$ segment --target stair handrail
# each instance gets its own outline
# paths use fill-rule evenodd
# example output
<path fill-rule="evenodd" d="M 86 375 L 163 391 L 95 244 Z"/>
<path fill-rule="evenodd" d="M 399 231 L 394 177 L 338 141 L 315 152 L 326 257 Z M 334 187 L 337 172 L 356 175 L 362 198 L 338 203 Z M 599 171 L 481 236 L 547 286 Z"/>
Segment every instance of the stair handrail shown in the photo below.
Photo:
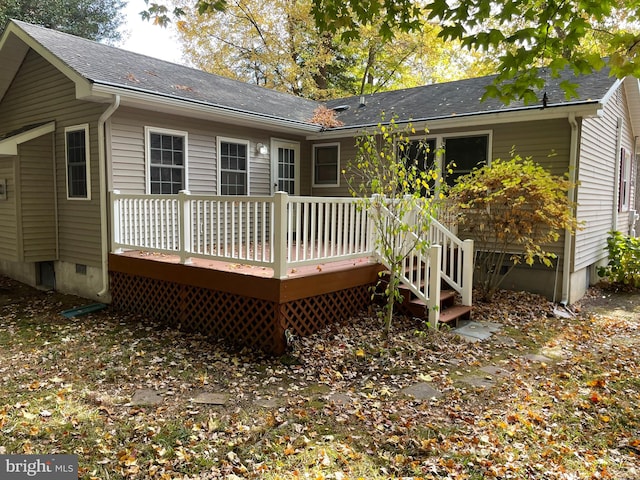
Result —
<path fill-rule="evenodd" d="M 461 295 L 461 301 L 463 305 L 472 306 L 473 274 L 474 263 L 473 254 L 474 242 L 470 239 L 462 240 L 436 219 L 432 217 L 429 232 L 428 239 L 431 244 L 436 244 L 441 245 L 443 250 L 440 262 L 440 273 L 442 278 L 447 284 Z"/>
<path fill-rule="evenodd" d="M 428 314 L 429 325 L 433 328 L 437 328 L 440 314 L 439 307 L 441 283 L 441 277 L 440 268 L 432 268 L 441 265 L 442 249 L 441 245 L 431 244 L 427 239 L 428 248 L 424 252 L 419 249 L 413 249 L 404 253 L 405 261 L 405 267 L 399 276 L 399 281 L 405 285 L 416 297 L 425 303 Z M 393 269 L 379 250 L 378 242 L 374 242 L 374 253 L 378 261 L 388 269 Z M 400 221 L 381 201 L 376 213 L 384 214 L 394 221 Z M 408 235 L 409 241 L 418 243 L 424 240 L 413 232 L 409 231 L 401 234 Z M 407 275 L 411 271 L 411 278 Z M 405 245 L 406 241 L 400 244 Z"/>

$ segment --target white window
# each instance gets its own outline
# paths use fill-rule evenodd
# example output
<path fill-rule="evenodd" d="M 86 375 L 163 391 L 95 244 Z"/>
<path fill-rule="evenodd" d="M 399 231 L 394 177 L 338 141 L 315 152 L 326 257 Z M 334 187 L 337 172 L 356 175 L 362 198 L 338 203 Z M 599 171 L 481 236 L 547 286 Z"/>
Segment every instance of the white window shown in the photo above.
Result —
<path fill-rule="evenodd" d="M 489 163 L 489 134 L 466 134 L 463 136 L 444 137 L 443 142 L 444 149 L 443 170 L 443 175 L 447 184 L 452 187 L 458 177 L 468 174 L 475 168 Z"/>
<path fill-rule="evenodd" d="M 449 186 L 453 186 L 458 177 L 468 174 L 475 168 L 490 163 L 492 131 L 487 131 L 437 135 L 424 140 L 412 140 L 410 147 L 406 152 L 407 159 L 417 162 L 419 170 L 426 171 L 432 168 L 438 168 L 442 178 Z"/>
<path fill-rule="evenodd" d="M 219 137 L 217 142 L 218 158 L 219 182 L 219 189 L 220 195 L 249 195 L 249 141 Z"/>
<path fill-rule="evenodd" d="M 330 144 L 319 144 L 313 145 L 313 186 L 320 187 L 332 187 L 339 186 L 340 146 L 338 143 L 332 143 Z"/>
<path fill-rule="evenodd" d="M 619 211 L 628 211 L 630 207 L 631 193 L 631 175 L 632 167 L 630 159 L 630 152 L 623 148 L 622 147 L 620 155 L 620 171 L 619 194 Z"/>
<path fill-rule="evenodd" d="M 65 128 L 65 146 L 66 162 L 67 184 L 67 199 L 91 199 L 90 178 L 89 124 L 84 124 Z"/>
<path fill-rule="evenodd" d="M 146 141 L 147 191 L 152 194 L 175 194 L 188 188 L 187 183 L 187 133 L 178 131 L 145 127 Z"/>

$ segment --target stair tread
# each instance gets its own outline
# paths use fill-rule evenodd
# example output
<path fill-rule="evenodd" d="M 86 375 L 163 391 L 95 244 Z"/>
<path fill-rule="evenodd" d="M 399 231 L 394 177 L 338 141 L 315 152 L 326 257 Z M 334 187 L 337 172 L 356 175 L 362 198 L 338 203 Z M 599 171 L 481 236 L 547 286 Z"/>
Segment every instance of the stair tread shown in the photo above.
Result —
<path fill-rule="evenodd" d="M 456 290 L 440 289 L 440 301 L 455 297 L 456 295 Z M 399 285 L 398 288 L 401 292 L 410 292 L 411 290 L 410 288 L 404 285 Z"/>
<path fill-rule="evenodd" d="M 447 300 L 456 296 L 456 292 L 453 290 L 441 290 L 440 295 L 440 300 L 441 302 L 445 300 Z M 415 297 L 410 298 L 410 303 L 417 305 L 425 305 L 425 302 Z"/>
<path fill-rule="evenodd" d="M 444 323 L 450 323 L 472 311 L 472 306 L 460 305 L 455 305 L 453 306 L 441 311 L 440 314 L 439 322 Z"/>

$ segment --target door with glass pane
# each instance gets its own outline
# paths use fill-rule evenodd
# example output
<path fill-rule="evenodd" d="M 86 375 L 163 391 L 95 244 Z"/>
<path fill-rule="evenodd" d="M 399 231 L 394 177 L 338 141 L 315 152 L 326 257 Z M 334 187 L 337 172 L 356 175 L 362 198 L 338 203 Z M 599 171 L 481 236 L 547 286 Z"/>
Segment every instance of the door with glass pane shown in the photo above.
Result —
<path fill-rule="evenodd" d="M 300 181 L 300 143 L 273 139 L 271 147 L 271 157 L 273 174 L 272 175 L 272 192 L 280 191 L 289 193 L 291 195 L 299 195 L 300 191 L 299 183 Z"/>

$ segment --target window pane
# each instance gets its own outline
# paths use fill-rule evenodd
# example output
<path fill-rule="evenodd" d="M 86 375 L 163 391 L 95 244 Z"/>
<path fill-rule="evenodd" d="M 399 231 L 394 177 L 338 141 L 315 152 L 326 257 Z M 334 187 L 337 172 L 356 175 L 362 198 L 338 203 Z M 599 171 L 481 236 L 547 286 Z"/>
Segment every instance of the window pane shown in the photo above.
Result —
<path fill-rule="evenodd" d="M 338 183 L 338 145 L 332 146 L 318 146 L 314 147 L 315 157 L 315 161 L 314 184 L 321 184 L 334 185 Z"/>
<path fill-rule="evenodd" d="M 445 139 L 445 160 L 443 168 L 451 167 L 454 173 L 446 175 L 447 184 L 453 185 L 458 177 L 468 173 L 479 164 L 487 162 L 488 148 L 488 135 L 468 137 L 457 137 Z"/>
<path fill-rule="evenodd" d="M 220 163 L 221 195 L 247 195 L 247 150 L 246 145 L 237 143 L 227 142 L 221 142 L 220 150 L 221 154 L 219 159 Z"/>
<path fill-rule="evenodd" d="M 178 135 L 161 134 L 155 133 L 150 133 L 150 161 L 153 166 L 150 170 L 151 193 L 172 194 L 184 189 L 184 167 L 186 160 L 184 148 L 185 148 L 185 137 Z"/>
<path fill-rule="evenodd" d="M 86 134 L 84 129 L 66 133 L 67 176 L 68 180 L 68 195 L 72 198 L 87 198 L 88 194 L 87 162 L 86 141 Z"/>

